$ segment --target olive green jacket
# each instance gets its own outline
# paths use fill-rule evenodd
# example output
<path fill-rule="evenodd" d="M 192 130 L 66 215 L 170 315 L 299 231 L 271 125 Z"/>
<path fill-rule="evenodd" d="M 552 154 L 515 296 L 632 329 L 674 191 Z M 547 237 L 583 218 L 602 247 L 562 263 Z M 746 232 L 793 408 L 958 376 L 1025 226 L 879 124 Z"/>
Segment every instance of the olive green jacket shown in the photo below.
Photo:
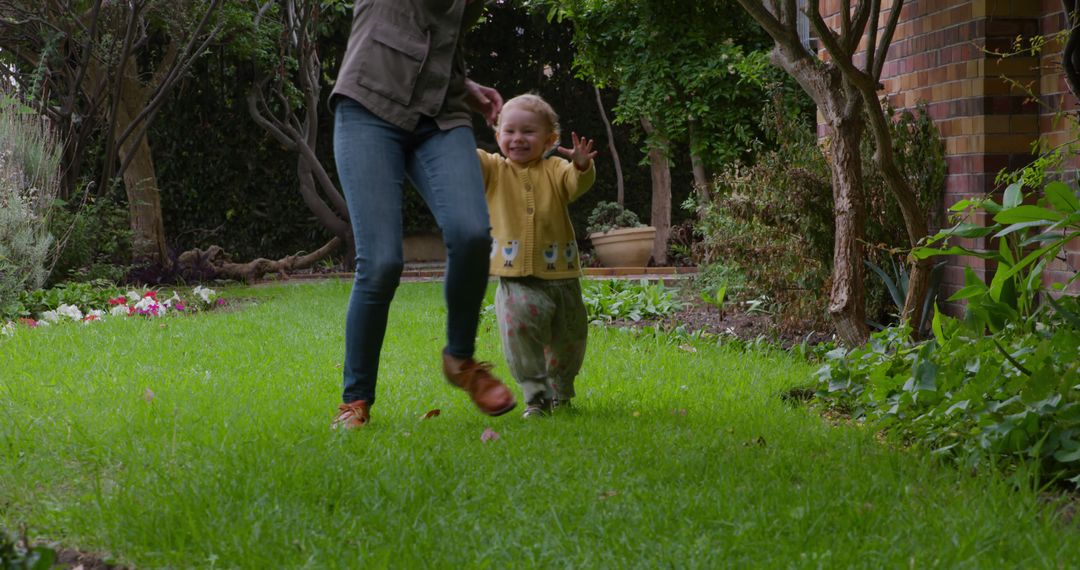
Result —
<path fill-rule="evenodd" d="M 408 131 L 414 130 L 421 116 L 433 117 L 441 130 L 471 124 L 470 110 L 467 103 L 465 84 L 466 70 L 461 44 L 464 33 L 478 19 L 484 8 L 484 0 L 356 0 L 352 28 L 345 55 L 331 95 L 332 105 L 337 96 L 350 97 L 384 120 Z"/>

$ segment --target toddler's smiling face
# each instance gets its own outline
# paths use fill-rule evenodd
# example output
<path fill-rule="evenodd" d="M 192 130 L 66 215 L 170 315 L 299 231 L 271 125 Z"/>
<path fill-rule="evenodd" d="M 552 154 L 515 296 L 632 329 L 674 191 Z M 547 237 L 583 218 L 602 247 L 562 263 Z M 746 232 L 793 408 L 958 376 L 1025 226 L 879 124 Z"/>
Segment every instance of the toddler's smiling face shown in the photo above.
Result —
<path fill-rule="evenodd" d="M 504 107 L 500 115 L 496 136 L 500 150 L 508 159 L 519 165 L 526 165 L 540 159 L 556 142 L 556 136 L 548 122 L 542 115 L 515 105 L 508 107 Z"/>

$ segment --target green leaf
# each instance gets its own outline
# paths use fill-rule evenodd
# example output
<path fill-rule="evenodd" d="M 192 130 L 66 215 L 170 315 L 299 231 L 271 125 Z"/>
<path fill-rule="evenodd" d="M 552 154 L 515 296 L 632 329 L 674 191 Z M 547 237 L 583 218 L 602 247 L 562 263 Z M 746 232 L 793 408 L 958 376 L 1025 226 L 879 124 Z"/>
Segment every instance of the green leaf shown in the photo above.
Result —
<path fill-rule="evenodd" d="M 1011 276 L 1008 270 L 1011 266 L 1006 261 L 1000 261 L 989 288 L 989 296 L 995 301 L 1002 301 L 1001 296 L 1003 288 Z"/>
<path fill-rule="evenodd" d="M 932 331 L 939 345 L 944 345 L 947 340 L 945 337 L 943 327 L 943 322 L 944 316 L 940 311 L 938 305 L 934 302 L 934 313 L 932 321 Z"/>
<path fill-rule="evenodd" d="M 997 222 L 1005 224 L 1011 224 L 1020 222 L 1035 221 L 1043 221 L 1048 224 L 1062 220 L 1066 217 L 1064 213 L 1037 206 L 1029 205 L 1023 205 L 1003 210 L 995 215 L 993 219 Z"/>
<path fill-rule="evenodd" d="M 981 283 L 976 285 L 969 285 L 962 288 L 947 299 L 950 301 L 956 301 L 968 299 L 985 294 L 988 290 L 988 287 L 984 284 Z"/>
<path fill-rule="evenodd" d="M 996 228 L 983 226 L 983 225 L 968 223 L 962 223 L 944 231 L 951 236 L 970 238 L 975 238 L 984 237 L 993 233 Z"/>
<path fill-rule="evenodd" d="M 986 252 L 972 250 L 958 246 L 951 246 L 947 248 L 941 249 L 929 247 L 920 247 L 912 250 L 912 255 L 918 259 L 923 259 L 935 256 L 948 255 L 968 255 L 985 259 L 991 259 L 997 256 L 995 254 Z"/>
<path fill-rule="evenodd" d="M 1055 181 L 1046 185 L 1044 192 L 1046 198 L 1052 206 L 1058 210 L 1071 213 L 1080 210 L 1080 199 L 1078 199 L 1074 190 L 1069 186 L 1059 181 Z"/>
<path fill-rule="evenodd" d="M 1069 463 L 1077 461 L 1080 461 L 1080 448 L 1077 448 L 1070 451 L 1062 450 L 1057 451 L 1054 455 L 1054 459 L 1062 463 Z"/>
<path fill-rule="evenodd" d="M 1012 208 L 1022 204 L 1023 198 L 1022 192 L 1023 182 L 1020 180 L 1009 185 L 1006 189 L 1004 193 L 1002 205 L 1005 208 Z"/>
<path fill-rule="evenodd" d="M 993 237 L 998 238 L 1003 237 L 1007 235 L 1026 228 L 1035 227 L 1046 225 L 1046 221 L 1042 220 L 1023 222 L 1011 224 L 995 234 Z"/>

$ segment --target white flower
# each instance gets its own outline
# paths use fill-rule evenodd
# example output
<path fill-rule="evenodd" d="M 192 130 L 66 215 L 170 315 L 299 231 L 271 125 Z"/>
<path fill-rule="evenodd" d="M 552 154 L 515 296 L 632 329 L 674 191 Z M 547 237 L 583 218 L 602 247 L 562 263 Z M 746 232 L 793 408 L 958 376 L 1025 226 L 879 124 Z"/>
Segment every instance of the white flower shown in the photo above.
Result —
<path fill-rule="evenodd" d="M 175 290 L 172 296 L 164 301 L 162 304 L 166 307 L 171 309 L 174 303 L 183 303 L 182 299 L 180 299 L 178 295 Z"/>
<path fill-rule="evenodd" d="M 0 329 L 0 335 L 9 337 L 14 335 L 15 327 L 15 323 L 11 321 L 7 321 Z"/>
<path fill-rule="evenodd" d="M 136 312 L 143 315 L 158 317 L 163 316 L 167 310 L 166 307 L 151 297 L 145 297 L 133 306 Z"/>
<path fill-rule="evenodd" d="M 128 298 L 129 303 L 136 303 L 140 301 L 143 297 L 142 293 L 137 292 L 133 290 L 127 292 L 125 296 Z"/>
<path fill-rule="evenodd" d="M 125 316 L 129 314 L 129 310 L 128 306 L 124 305 L 115 305 L 110 309 L 109 313 L 113 316 Z"/>
<path fill-rule="evenodd" d="M 99 309 L 95 309 L 88 312 L 86 316 L 92 316 L 98 319 L 102 318 L 106 315 L 105 311 Z"/>
<path fill-rule="evenodd" d="M 199 285 L 194 288 L 193 293 L 197 296 L 202 300 L 204 304 L 211 304 L 216 297 L 216 291 Z"/>
<path fill-rule="evenodd" d="M 56 311 L 60 316 L 64 316 L 72 320 L 82 320 L 84 315 L 80 309 L 73 305 L 65 304 L 61 304 Z"/>
<path fill-rule="evenodd" d="M 56 310 L 49 310 L 51 311 L 46 311 L 40 314 L 39 321 L 43 323 L 50 324 L 55 323 L 59 321 L 60 316 Z"/>

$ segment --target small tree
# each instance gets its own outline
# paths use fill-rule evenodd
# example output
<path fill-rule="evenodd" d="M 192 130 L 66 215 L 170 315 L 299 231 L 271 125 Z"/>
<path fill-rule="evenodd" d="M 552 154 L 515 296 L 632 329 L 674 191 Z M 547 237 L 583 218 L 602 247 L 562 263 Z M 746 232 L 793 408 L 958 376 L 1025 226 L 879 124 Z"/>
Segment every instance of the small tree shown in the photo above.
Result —
<path fill-rule="evenodd" d="M 147 128 L 165 99 L 221 30 L 211 22 L 223 1 L 132 0 L 127 2 L 39 0 L 0 0 L 0 75 L 13 82 L 32 99 L 38 110 L 60 127 L 65 146 L 63 195 L 70 195 L 83 172 L 99 126 L 103 128 L 103 163 L 99 187 L 109 186 L 114 179 L 122 179 L 126 188 L 135 257 L 161 264 L 168 263 L 160 194 L 150 144 L 146 137 Z"/>
<path fill-rule="evenodd" d="M 831 134 L 822 142 L 832 175 L 836 229 L 833 278 L 829 310 L 843 342 L 853 346 L 864 343 L 868 338 L 862 275 L 865 207 L 861 193 L 863 167 L 859 155 L 859 144 L 868 123 L 877 148 L 875 158 L 888 188 L 900 206 L 911 247 L 916 247 L 928 234 L 928 224 L 909 182 L 900 171 L 894 158 L 891 132 L 877 94 L 882 71 L 904 1 L 893 0 L 884 27 L 878 30 L 882 13 L 880 0 L 840 1 L 839 29 L 828 27 L 821 14 L 820 2 L 815 0 L 801 14 L 798 0 L 737 0 L 773 39 L 772 61 L 795 79 L 815 102 Z M 921 321 L 922 304 L 929 287 L 932 264 L 929 260 L 917 260 L 912 267 L 902 317 L 915 324 Z M 821 60 L 804 45 L 799 32 L 799 18 L 805 15 L 829 56 Z"/>
<path fill-rule="evenodd" d="M 316 154 L 319 132 L 323 70 L 318 51 L 321 12 L 324 8 L 349 10 L 342 2 L 328 2 L 324 0 L 271 0 L 262 3 L 253 21 L 253 27 L 257 33 L 269 31 L 274 35 L 279 52 L 268 61 L 261 61 L 259 74 L 247 97 L 248 111 L 252 118 L 286 149 L 297 153 L 297 171 L 300 191 L 305 203 L 323 226 L 335 236 L 329 249 L 334 249 L 343 244 L 350 253 L 354 248 L 348 209 L 343 195 Z M 348 261 L 354 256 L 345 255 Z"/>

